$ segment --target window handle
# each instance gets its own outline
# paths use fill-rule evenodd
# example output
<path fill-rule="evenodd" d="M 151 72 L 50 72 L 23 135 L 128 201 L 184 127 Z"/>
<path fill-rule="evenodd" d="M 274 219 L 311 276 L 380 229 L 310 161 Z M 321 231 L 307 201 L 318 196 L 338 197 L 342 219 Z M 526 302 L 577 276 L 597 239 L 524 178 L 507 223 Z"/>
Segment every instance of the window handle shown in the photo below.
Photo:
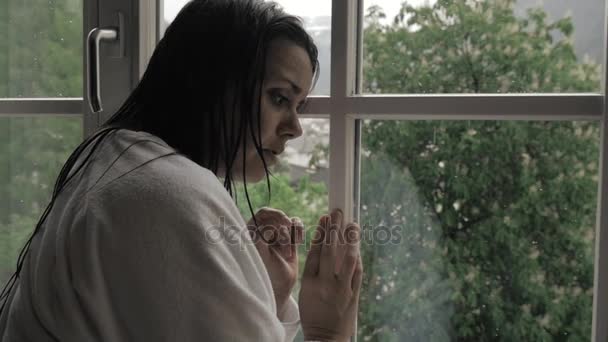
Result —
<path fill-rule="evenodd" d="M 119 42 L 119 57 L 123 57 L 125 41 L 124 32 L 124 17 L 122 13 L 118 11 L 118 27 L 95 28 L 90 31 L 87 38 L 86 52 L 87 54 L 87 78 L 88 82 L 87 87 L 88 98 L 92 113 L 98 113 L 103 110 L 102 106 L 100 84 L 100 55 L 99 51 L 101 41 Z"/>

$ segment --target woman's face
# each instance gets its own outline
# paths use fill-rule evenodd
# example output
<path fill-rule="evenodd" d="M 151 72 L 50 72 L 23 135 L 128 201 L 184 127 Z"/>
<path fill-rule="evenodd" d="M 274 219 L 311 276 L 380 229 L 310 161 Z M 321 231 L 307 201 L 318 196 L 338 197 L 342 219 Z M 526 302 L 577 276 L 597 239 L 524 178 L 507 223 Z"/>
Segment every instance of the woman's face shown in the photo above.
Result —
<path fill-rule="evenodd" d="M 304 103 L 311 87 L 313 75 L 310 58 L 305 49 L 286 39 L 275 39 L 270 45 L 266 60 L 265 75 L 262 85 L 260 121 L 261 127 L 261 145 L 267 165 L 275 164 L 279 155 L 283 152 L 287 141 L 302 136 L 302 130 L 297 113 Z M 257 182 L 265 178 L 265 172 L 262 160 L 258 154 L 249 132 L 245 159 L 247 182 Z M 242 181 L 243 163 L 243 149 L 241 148 L 234 163 L 234 179 Z"/>

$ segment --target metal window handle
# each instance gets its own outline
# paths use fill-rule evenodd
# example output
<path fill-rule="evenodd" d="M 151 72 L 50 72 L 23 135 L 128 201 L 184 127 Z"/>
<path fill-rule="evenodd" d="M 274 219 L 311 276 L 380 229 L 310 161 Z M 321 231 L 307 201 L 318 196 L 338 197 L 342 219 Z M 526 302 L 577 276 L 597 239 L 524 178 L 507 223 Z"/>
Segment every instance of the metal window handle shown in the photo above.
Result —
<path fill-rule="evenodd" d="M 86 50 L 87 56 L 87 80 L 88 78 L 87 91 L 90 105 L 92 113 L 98 113 L 103 110 L 101 100 L 100 77 L 100 56 L 99 51 L 101 41 L 117 42 L 120 44 L 119 57 L 124 56 L 124 19 L 123 15 L 120 11 L 118 14 L 119 27 L 95 28 L 90 31 L 87 38 L 87 46 Z"/>

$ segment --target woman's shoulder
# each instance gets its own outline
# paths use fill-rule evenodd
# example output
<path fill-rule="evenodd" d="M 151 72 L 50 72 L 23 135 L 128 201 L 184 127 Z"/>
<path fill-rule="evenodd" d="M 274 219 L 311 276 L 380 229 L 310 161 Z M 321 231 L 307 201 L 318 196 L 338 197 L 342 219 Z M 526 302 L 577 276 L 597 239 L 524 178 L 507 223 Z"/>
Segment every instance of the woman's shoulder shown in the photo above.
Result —
<path fill-rule="evenodd" d="M 226 190 L 212 171 L 197 164 L 185 156 L 180 154 L 158 137 L 149 133 L 122 130 L 116 134 L 115 147 L 106 152 L 114 158 L 120 154 L 123 155 L 113 163 L 107 156 L 102 164 L 113 164 L 108 172 L 102 177 L 100 182 L 94 187 L 88 196 L 103 201 L 121 202 L 123 201 L 135 204 L 164 206 L 169 205 L 177 211 L 184 211 L 199 210 L 204 206 L 219 210 L 226 207 L 232 210 L 234 203 Z"/>
<path fill-rule="evenodd" d="M 209 170 L 200 166 L 174 149 L 158 136 L 144 131 L 136 131 L 125 129 L 120 129 L 113 133 L 98 154 L 94 157 L 93 170 L 89 178 L 96 178 L 95 191 L 107 187 L 111 184 L 119 182 L 126 186 L 130 184 L 134 186 L 142 185 L 163 184 L 155 181 L 161 179 L 186 184 L 191 181 L 199 181 L 203 180 L 210 181 L 217 180 L 213 173 Z"/>

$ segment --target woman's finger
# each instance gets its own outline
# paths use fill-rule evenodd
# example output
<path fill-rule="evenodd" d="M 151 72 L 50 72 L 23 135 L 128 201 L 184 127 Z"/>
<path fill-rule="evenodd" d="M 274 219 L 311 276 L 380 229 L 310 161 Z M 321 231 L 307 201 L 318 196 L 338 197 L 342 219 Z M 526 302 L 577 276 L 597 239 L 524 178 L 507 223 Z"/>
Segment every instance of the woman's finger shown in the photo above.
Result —
<path fill-rule="evenodd" d="M 326 233 L 321 254 L 320 269 L 320 274 L 321 274 L 327 277 L 334 277 L 336 273 L 336 266 L 338 246 L 339 230 L 339 225 L 336 223 L 341 223 L 342 212 L 338 209 L 336 209 L 331 214 L 330 218 L 326 222 L 325 229 Z"/>
<path fill-rule="evenodd" d="M 353 297 L 358 299 L 360 292 L 363 276 L 363 269 L 361 256 L 359 254 L 358 258 L 357 263 L 355 267 L 354 274 L 352 279 L 352 283 Z"/>
<path fill-rule="evenodd" d="M 259 229 L 252 223 L 247 226 L 251 239 L 262 258 L 266 258 L 268 255 L 268 245 L 262 237 L 262 233 L 260 229 Z"/>
<path fill-rule="evenodd" d="M 339 233 L 341 233 L 343 222 L 343 214 L 341 209 L 336 208 L 332 211 L 331 216 L 331 224 L 335 227 L 331 227 L 337 229 Z"/>
<path fill-rule="evenodd" d="M 351 223 L 345 228 L 344 235 L 346 241 L 345 246 L 345 254 L 340 266 L 339 279 L 344 286 L 352 287 L 352 282 L 354 273 L 360 258 L 359 239 L 360 234 L 359 227 L 356 223 Z"/>
<path fill-rule="evenodd" d="M 338 274 L 338 279 L 340 283 L 346 287 L 352 287 L 353 275 L 354 275 L 358 260 L 358 256 L 356 255 L 347 254 L 344 258 L 342 263 L 341 268 Z"/>
<path fill-rule="evenodd" d="M 282 254 L 286 258 L 291 258 L 292 252 L 292 247 L 290 229 L 292 227 L 283 226 L 285 225 L 281 225 L 276 228 L 278 232 L 278 239 L 274 246 L 278 246 Z"/>
<path fill-rule="evenodd" d="M 328 218 L 327 215 L 323 215 L 320 219 L 312 239 L 310 249 L 308 253 L 303 274 L 303 276 L 307 277 L 311 277 L 315 276 L 319 273 L 320 269 L 320 262 L 325 235 L 325 222 Z"/>
<path fill-rule="evenodd" d="M 294 218 L 291 218 L 292 224 L 292 243 L 297 244 L 299 244 L 303 242 L 303 237 L 304 225 L 300 218 L 296 217 L 292 217 Z"/>

